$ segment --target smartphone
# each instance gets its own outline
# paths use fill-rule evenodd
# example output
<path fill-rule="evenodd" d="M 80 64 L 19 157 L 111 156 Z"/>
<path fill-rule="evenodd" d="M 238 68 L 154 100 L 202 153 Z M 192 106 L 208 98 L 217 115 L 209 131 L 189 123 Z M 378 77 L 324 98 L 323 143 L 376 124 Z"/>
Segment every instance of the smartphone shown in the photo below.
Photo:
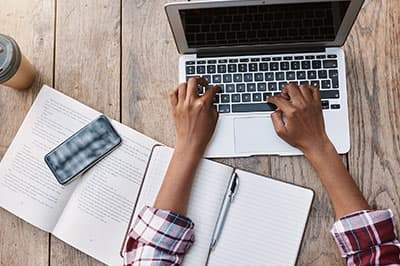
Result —
<path fill-rule="evenodd" d="M 122 140 L 106 116 L 102 115 L 84 127 L 47 154 L 45 155 L 44 160 L 60 184 L 64 185 L 83 173 L 93 166 L 121 144 Z"/>

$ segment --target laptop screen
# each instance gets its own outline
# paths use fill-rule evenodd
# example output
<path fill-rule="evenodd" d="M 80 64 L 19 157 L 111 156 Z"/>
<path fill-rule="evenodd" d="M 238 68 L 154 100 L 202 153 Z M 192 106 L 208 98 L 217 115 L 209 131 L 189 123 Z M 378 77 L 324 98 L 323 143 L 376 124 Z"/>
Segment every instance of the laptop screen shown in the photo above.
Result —
<path fill-rule="evenodd" d="M 225 7 L 179 10 L 188 48 L 196 48 L 266 44 L 324 42 L 334 41 L 343 19 L 350 4 L 350 0 L 308 3 L 261 5 Z"/>

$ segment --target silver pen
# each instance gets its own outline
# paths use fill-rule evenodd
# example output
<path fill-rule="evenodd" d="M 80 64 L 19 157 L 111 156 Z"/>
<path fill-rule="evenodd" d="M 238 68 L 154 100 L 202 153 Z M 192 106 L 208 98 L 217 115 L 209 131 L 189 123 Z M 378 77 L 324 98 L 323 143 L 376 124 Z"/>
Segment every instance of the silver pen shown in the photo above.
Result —
<path fill-rule="evenodd" d="M 220 211 L 217 220 L 216 225 L 215 225 L 210 246 L 211 251 L 214 247 L 215 247 L 216 243 L 219 238 L 223 228 L 229 208 L 237 191 L 239 183 L 239 177 L 235 172 L 231 177 L 229 184 L 226 191 Z"/>

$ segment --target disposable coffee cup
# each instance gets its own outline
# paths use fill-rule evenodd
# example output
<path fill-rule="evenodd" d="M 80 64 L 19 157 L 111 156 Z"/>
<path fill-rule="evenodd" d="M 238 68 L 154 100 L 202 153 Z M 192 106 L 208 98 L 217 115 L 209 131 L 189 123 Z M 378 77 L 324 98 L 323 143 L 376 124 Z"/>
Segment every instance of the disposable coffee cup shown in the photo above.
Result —
<path fill-rule="evenodd" d="M 8 36 L 0 34 L 0 84 L 7 86 L 12 88 L 21 90 L 29 88 L 32 84 L 34 80 L 36 72 L 32 65 L 21 52 L 19 47 L 15 40 Z"/>

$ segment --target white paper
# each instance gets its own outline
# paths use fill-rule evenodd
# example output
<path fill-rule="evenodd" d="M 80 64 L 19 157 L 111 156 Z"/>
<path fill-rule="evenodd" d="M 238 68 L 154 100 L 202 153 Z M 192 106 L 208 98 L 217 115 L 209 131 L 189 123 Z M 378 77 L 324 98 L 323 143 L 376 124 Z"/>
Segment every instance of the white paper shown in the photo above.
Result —
<path fill-rule="evenodd" d="M 187 216 L 195 223 L 195 243 L 185 257 L 183 263 L 184 265 L 205 266 L 206 262 L 212 235 L 223 197 L 233 170 L 231 167 L 208 160 L 202 160 L 195 177 L 189 202 L 189 206 Z M 153 153 L 146 176 L 135 213 L 141 210 L 144 205 L 152 205 L 157 195 L 171 158 L 173 150 L 166 147 L 156 147 Z"/>
<path fill-rule="evenodd" d="M 122 138 L 122 144 L 114 151 L 82 176 L 66 186 L 59 185 L 44 161 L 44 155 L 85 125 L 98 117 L 100 113 L 48 87 L 43 87 L 0 165 L 0 203 L 2 207 L 36 226 L 54 234 L 67 243 L 109 265 L 121 265 L 120 249 L 132 214 L 133 208 L 152 146 L 157 142 L 115 121 L 111 122 Z"/>
<path fill-rule="evenodd" d="M 156 142 L 118 123 L 113 123 L 115 128 L 123 139 L 121 146 L 87 172 L 68 203 L 53 233 L 57 237 L 88 254 L 109 265 L 122 265 L 120 253 L 121 246 L 128 228 L 137 196 L 144 174 L 151 148 Z"/>
<path fill-rule="evenodd" d="M 240 170 L 235 170 L 239 177 L 239 188 L 227 216 L 221 236 L 214 250 L 210 255 L 209 265 L 254 265 L 279 265 L 286 266 L 295 264 L 312 201 L 313 194 L 311 190 Z"/>
<path fill-rule="evenodd" d="M 65 205 L 78 182 L 74 182 L 65 187 L 59 184 L 48 168 L 44 161 L 44 156 L 52 149 L 93 119 L 97 117 L 99 113 L 74 101 L 60 93 L 48 87 L 43 87 L 27 115 L 16 136 L 0 164 L 0 206 L 28 222 L 46 231 L 51 232 L 55 225 Z M 69 108 L 70 101 L 74 102 L 73 108 Z"/>

